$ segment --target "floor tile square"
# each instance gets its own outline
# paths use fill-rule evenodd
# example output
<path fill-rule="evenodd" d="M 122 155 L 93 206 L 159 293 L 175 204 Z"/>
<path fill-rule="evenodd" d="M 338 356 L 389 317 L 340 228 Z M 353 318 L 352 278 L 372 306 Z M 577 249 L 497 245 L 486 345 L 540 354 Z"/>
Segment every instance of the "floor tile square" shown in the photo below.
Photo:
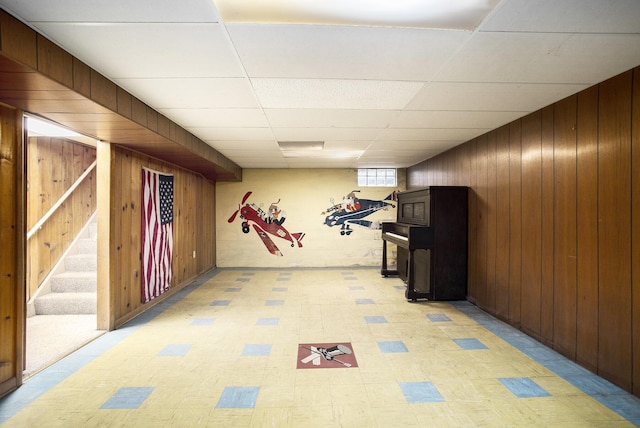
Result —
<path fill-rule="evenodd" d="M 365 290 L 365 287 L 361 286 L 350 286 L 349 289 L 350 290 L 352 291 Z"/>
<path fill-rule="evenodd" d="M 364 318 L 366 323 L 369 324 L 379 324 L 388 323 L 386 317 L 382 316 L 365 316 Z"/>
<path fill-rule="evenodd" d="M 367 298 L 359 298 L 361 299 L 356 299 L 356 304 L 360 305 L 363 304 L 374 304 L 374 303 L 373 299 Z"/>
<path fill-rule="evenodd" d="M 269 356 L 271 351 L 272 345 L 270 344 L 246 344 L 243 351 L 241 356 Z"/>
<path fill-rule="evenodd" d="M 399 384 L 406 399 L 410 403 L 442 402 L 444 402 L 444 399 L 434 385 L 430 382 L 400 382 Z"/>
<path fill-rule="evenodd" d="M 435 322 L 451 322 L 452 320 L 445 314 L 427 314 L 427 317 L 430 321 Z"/>
<path fill-rule="evenodd" d="M 408 352 L 408 349 L 402 341 L 382 341 L 377 343 L 379 348 L 383 353 L 393 353 Z"/>
<path fill-rule="evenodd" d="M 403 292 L 406 288 L 406 286 L 396 285 L 393 287 L 398 290 L 403 290 Z"/>
<path fill-rule="evenodd" d="M 191 323 L 192 326 L 205 326 L 213 324 L 215 322 L 215 318 L 195 318 Z"/>
<path fill-rule="evenodd" d="M 525 378 L 499 378 L 498 380 L 514 394 L 519 398 L 524 398 L 545 397 L 552 396 L 549 393 L 532 380 L 529 378 L 523 377 Z"/>
<path fill-rule="evenodd" d="M 256 403 L 260 388 L 258 387 L 245 387 L 229 386 L 224 388 L 223 392 L 215 408 L 254 408 Z"/>
<path fill-rule="evenodd" d="M 161 356 L 183 356 L 188 353 L 192 346 L 191 344 L 169 344 L 161 351 L 156 355 Z"/>
<path fill-rule="evenodd" d="M 252 279 L 248 277 L 241 277 L 234 280 L 237 282 L 248 282 Z"/>
<path fill-rule="evenodd" d="M 358 365 L 352 344 L 348 342 L 332 343 L 324 343 L 298 344 L 297 369 L 311 369 L 334 368 L 356 368 Z"/>
<path fill-rule="evenodd" d="M 279 324 L 279 318 L 259 318 L 256 323 L 256 325 L 267 326 L 274 326 Z"/>
<path fill-rule="evenodd" d="M 227 306 L 230 304 L 231 300 L 214 300 L 211 304 L 211 306 Z"/>
<path fill-rule="evenodd" d="M 100 408 L 103 409 L 137 409 L 155 389 L 152 387 L 122 387 L 107 400 Z"/>
<path fill-rule="evenodd" d="M 461 338 L 457 339 L 453 339 L 456 344 L 461 348 L 465 350 L 477 350 L 488 349 L 488 347 L 479 340 L 474 338 Z"/>
<path fill-rule="evenodd" d="M 272 291 L 277 292 L 286 292 L 288 291 L 288 287 L 274 287 L 273 286 Z"/>
<path fill-rule="evenodd" d="M 279 300 L 275 299 L 277 300 L 267 300 L 265 304 L 267 305 L 265 306 L 280 306 L 284 305 L 284 300 Z"/>
<path fill-rule="evenodd" d="M 225 289 L 225 292 L 239 292 L 243 289 L 239 287 L 230 287 Z"/>

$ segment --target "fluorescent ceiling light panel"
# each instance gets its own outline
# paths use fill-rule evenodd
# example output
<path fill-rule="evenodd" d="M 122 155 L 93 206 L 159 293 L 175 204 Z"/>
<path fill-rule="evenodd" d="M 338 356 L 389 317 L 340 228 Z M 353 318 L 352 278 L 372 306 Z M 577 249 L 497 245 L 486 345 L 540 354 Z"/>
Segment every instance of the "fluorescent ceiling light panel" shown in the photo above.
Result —
<path fill-rule="evenodd" d="M 324 141 L 278 141 L 279 146 L 282 151 L 318 151 L 324 148 Z"/>
<path fill-rule="evenodd" d="M 391 26 L 398 27 L 410 27 L 472 30 L 476 28 L 499 2 L 499 0 L 368 0 L 269 0 L 214 0 L 224 22 L 261 23 L 295 23 L 329 25 Z"/>
<path fill-rule="evenodd" d="M 81 137 L 81 134 L 75 132 L 63 127 L 57 125 L 51 122 L 38 119 L 29 115 L 27 118 L 27 128 L 29 133 L 41 136 L 54 137 Z"/>

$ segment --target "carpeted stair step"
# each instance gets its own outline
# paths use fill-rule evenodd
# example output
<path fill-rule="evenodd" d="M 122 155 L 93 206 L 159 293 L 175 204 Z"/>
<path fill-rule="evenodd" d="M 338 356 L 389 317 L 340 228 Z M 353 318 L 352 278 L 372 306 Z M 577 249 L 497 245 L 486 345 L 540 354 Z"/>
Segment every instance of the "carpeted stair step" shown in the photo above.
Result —
<path fill-rule="evenodd" d="M 55 293 L 82 292 L 96 292 L 97 288 L 97 277 L 95 271 L 70 271 L 55 275 L 51 279 L 51 291 Z"/>
<path fill-rule="evenodd" d="M 34 302 L 35 306 L 35 311 L 37 315 L 77 314 L 93 314 L 97 312 L 97 302 L 96 293 L 82 293 L 68 292 L 66 293 L 52 293 L 36 298 Z"/>
<path fill-rule="evenodd" d="M 94 254 L 79 254 L 77 255 L 71 255 L 65 258 L 64 265 L 66 271 L 97 271 L 97 256 Z"/>
<path fill-rule="evenodd" d="M 92 238 L 87 238 L 79 239 L 77 244 L 78 254 L 97 254 L 97 240 L 95 236 Z"/>

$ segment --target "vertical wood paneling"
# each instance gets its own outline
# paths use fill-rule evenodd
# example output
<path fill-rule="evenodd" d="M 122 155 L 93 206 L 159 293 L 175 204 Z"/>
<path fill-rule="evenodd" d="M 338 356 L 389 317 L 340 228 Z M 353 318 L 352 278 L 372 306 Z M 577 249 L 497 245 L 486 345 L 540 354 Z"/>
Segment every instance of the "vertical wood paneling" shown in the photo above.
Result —
<path fill-rule="evenodd" d="M 504 320 L 508 319 L 509 303 L 509 206 L 509 127 L 505 126 L 498 129 L 496 135 L 496 155 L 495 210 L 495 245 L 496 249 L 495 256 L 495 315 Z"/>
<path fill-rule="evenodd" d="M 22 167 L 24 160 L 22 153 L 20 114 L 16 110 L 0 105 L 0 243 L 0 311 L 0 396 L 14 389 L 21 384 L 23 365 L 22 343 L 24 332 L 24 290 L 23 286 L 24 242 L 23 230 L 24 226 L 22 219 L 24 202 Z"/>
<path fill-rule="evenodd" d="M 632 206 L 633 215 L 632 220 L 632 285 L 633 305 L 632 309 L 633 317 L 632 325 L 633 339 L 633 376 L 632 380 L 633 384 L 632 392 L 640 397 L 640 68 L 636 68 L 633 76 L 632 111 Z"/>
<path fill-rule="evenodd" d="M 118 326 L 132 317 L 184 286 L 199 274 L 215 266 L 215 227 L 213 223 L 215 210 L 214 184 L 201 176 L 166 163 L 116 146 L 114 153 L 111 182 L 112 209 L 111 234 L 113 241 L 111 263 L 114 277 L 109 284 L 112 288 L 114 327 Z M 174 233 L 173 276 L 170 291 L 146 305 L 141 304 L 141 214 L 140 205 L 142 197 L 141 180 L 142 166 L 174 175 Z M 196 257 L 192 257 L 195 249 Z"/>
<path fill-rule="evenodd" d="M 631 387 L 631 298 L 631 137 L 631 103 L 632 73 L 628 72 L 600 84 L 599 105 L 598 163 L 599 257 L 599 347 L 598 372 L 607 378 L 628 389 Z"/>
<path fill-rule="evenodd" d="M 508 125 L 508 167 L 499 129 L 408 169 L 408 177 L 422 177 L 420 182 L 408 180 L 408 189 L 439 183 L 469 185 L 469 266 L 468 299 L 489 312 L 504 318 L 505 301 L 501 291 L 505 269 L 502 260 L 508 260 L 508 322 L 617 384 L 640 395 L 640 315 L 640 237 L 640 126 L 640 67 L 538 111 Z M 506 179 L 509 188 L 507 196 L 502 189 Z M 508 213 L 505 218 L 504 200 L 508 200 Z M 508 235 L 508 247 L 503 244 Z"/>
<path fill-rule="evenodd" d="M 520 327 L 521 311 L 521 304 L 520 300 L 521 292 L 521 233 L 522 209 L 521 179 L 522 173 L 521 169 L 522 149 L 521 121 L 518 120 L 510 124 L 509 165 L 509 186 L 510 200 L 509 223 L 510 228 L 509 235 L 510 239 L 509 244 L 509 308 L 508 319 L 516 327 Z"/>
<path fill-rule="evenodd" d="M 577 304 L 576 361 L 592 371 L 597 371 L 598 329 L 598 199 L 597 153 L 598 87 L 594 86 L 578 94 L 577 115 L 577 272 Z"/>
<path fill-rule="evenodd" d="M 555 183 L 554 196 L 554 307 L 553 340 L 554 348 L 571 359 L 575 359 L 576 327 L 576 275 L 577 271 L 576 230 L 577 225 L 576 200 L 576 123 L 577 96 L 573 96 L 556 103 L 554 111 L 554 179 Z"/>
<path fill-rule="evenodd" d="M 497 225 L 497 188 L 496 184 L 497 178 L 496 152 L 497 132 L 490 132 L 487 137 L 487 257 L 486 302 L 487 306 L 493 312 L 495 311 L 496 299 L 496 267 L 497 249 L 496 245 Z"/>
<path fill-rule="evenodd" d="M 478 291 L 478 277 L 477 279 L 479 245 L 478 236 L 478 196 L 477 191 L 478 187 L 477 170 L 477 138 L 466 144 L 469 148 L 469 179 L 467 184 L 469 187 L 469 198 L 468 207 L 469 211 L 468 236 L 468 282 L 467 299 L 475 304 Z"/>
<path fill-rule="evenodd" d="M 477 221 L 477 239 L 478 243 L 477 248 L 477 268 L 476 283 L 479 284 L 477 295 L 477 305 L 482 308 L 487 308 L 487 261 L 488 239 L 488 199 L 487 176 L 487 136 L 486 134 L 477 138 L 477 218 L 473 221 Z"/>
<path fill-rule="evenodd" d="M 538 338 L 541 330 L 541 304 L 542 270 L 541 264 L 542 250 L 542 163 L 541 126 L 542 120 L 540 112 L 536 112 L 522 119 L 522 238 L 525 243 L 522 247 L 521 308 L 521 326 L 522 330 Z"/>
<path fill-rule="evenodd" d="M 541 290 L 540 339 L 543 343 L 551 345 L 553 336 L 553 316 L 555 308 L 553 298 L 553 276 L 554 270 L 553 266 L 554 256 L 554 180 L 554 150 L 553 145 L 554 107 L 550 106 L 541 110 L 542 186 L 542 206 L 541 264 L 542 282 Z"/>

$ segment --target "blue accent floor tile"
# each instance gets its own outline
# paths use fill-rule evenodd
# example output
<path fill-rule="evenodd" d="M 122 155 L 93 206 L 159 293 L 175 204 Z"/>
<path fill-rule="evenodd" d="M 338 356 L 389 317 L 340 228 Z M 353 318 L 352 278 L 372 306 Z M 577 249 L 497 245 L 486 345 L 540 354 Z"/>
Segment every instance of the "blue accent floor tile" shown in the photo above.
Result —
<path fill-rule="evenodd" d="M 122 387 L 104 403 L 100 408 L 103 409 L 137 409 L 155 389 L 152 387 Z"/>
<path fill-rule="evenodd" d="M 353 275 L 355 274 L 351 271 L 345 271 L 343 272 L 340 273 L 344 276 L 347 275 Z"/>
<path fill-rule="evenodd" d="M 373 299 L 367 298 L 359 298 L 361 299 L 356 299 L 356 304 L 360 305 L 361 304 L 374 304 L 374 303 Z"/>
<path fill-rule="evenodd" d="M 292 279 L 289 277 L 279 277 L 275 280 L 281 282 L 287 281 L 289 281 Z"/>
<path fill-rule="evenodd" d="M 382 316 L 365 316 L 364 318 L 366 323 L 369 324 L 379 324 L 388 323 L 386 317 Z"/>
<path fill-rule="evenodd" d="M 273 286 L 272 291 L 277 292 L 286 292 L 288 291 L 288 287 L 274 287 Z"/>
<path fill-rule="evenodd" d="M 225 289 L 225 292 L 239 292 L 243 289 L 239 287 L 230 287 Z"/>
<path fill-rule="evenodd" d="M 168 344 L 163 350 L 158 353 L 158 356 L 183 356 L 188 353 L 192 346 L 191 344 Z"/>
<path fill-rule="evenodd" d="M 279 318 L 259 318 L 256 323 L 256 325 L 267 326 L 274 326 L 279 324 Z"/>
<path fill-rule="evenodd" d="M 267 300 L 266 302 L 266 306 L 280 306 L 284 305 L 284 300 Z"/>
<path fill-rule="evenodd" d="M 350 286 L 349 289 L 350 290 L 352 291 L 365 290 L 365 287 L 361 286 Z"/>
<path fill-rule="evenodd" d="M 431 382 L 400 382 L 399 384 L 406 399 L 410 403 L 440 402 L 444 402 L 444 399 L 439 392 Z"/>
<path fill-rule="evenodd" d="M 427 317 L 430 321 L 435 322 L 451 322 L 452 320 L 445 314 L 427 314 Z"/>
<path fill-rule="evenodd" d="M 245 277 L 239 277 L 241 278 L 236 278 L 235 282 L 249 282 L 251 278 Z"/>
<path fill-rule="evenodd" d="M 242 353 L 242 357 L 268 357 L 271 352 L 271 345 L 269 344 L 259 343 L 255 344 L 251 343 L 244 346 Z"/>
<path fill-rule="evenodd" d="M 229 305 L 231 301 L 229 300 L 214 300 L 211 304 L 211 306 L 227 306 Z"/>
<path fill-rule="evenodd" d="M 550 394 L 531 379 L 526 377 L 524 378 L 499 378 L 498 380 L 518 398 L 524 398 L 545 397 L 552 396 Z"/>
<path fill-rule="evenodd" d="M 213 324 L 215 322 L 215 318 L 195 318 L 191 323 L 192 326 L 205 326 Z"/>
<path fill-rule="evenodd" d="M 351 280 L 355 281 L 359 279 L 358 278 L 354 276 L 352 277 L 346 276 L 342 278 L 344 279 L 342 280 Z"/>
<path fill-rule="evenodd" d="M 383 353 L 395 353 L 408 352 L 408 349 L 402 341 L 382 341 L 377 343 L 379 348 Z"/>
<path fill-rule="evenodd" d="M 474 338 L 461 338 L 457 339 L 453 339 L 456 344 L 461 348 L 465 350 L 477 350 L 488 349 L 488 347 L 479 340 Z"/>
<path fill-rule="evenodd" d="M 215 408 L 254 408 L 256 403 L 260 387 L 237 387 L 229 386 L 224 388 L 223 392 Z"/>
<path fill-rule="evenodd" d="M 402 290 L 404 291 L 406 288 L 406 286 L 403 286 L 398 285 L 394 286 L 395 289 Z"/>
<path fill-rule="evenodd" d="M 254 276 L 255 274 L 255 272 L 246 272 L 242 273 L 242 276 Z"/>

